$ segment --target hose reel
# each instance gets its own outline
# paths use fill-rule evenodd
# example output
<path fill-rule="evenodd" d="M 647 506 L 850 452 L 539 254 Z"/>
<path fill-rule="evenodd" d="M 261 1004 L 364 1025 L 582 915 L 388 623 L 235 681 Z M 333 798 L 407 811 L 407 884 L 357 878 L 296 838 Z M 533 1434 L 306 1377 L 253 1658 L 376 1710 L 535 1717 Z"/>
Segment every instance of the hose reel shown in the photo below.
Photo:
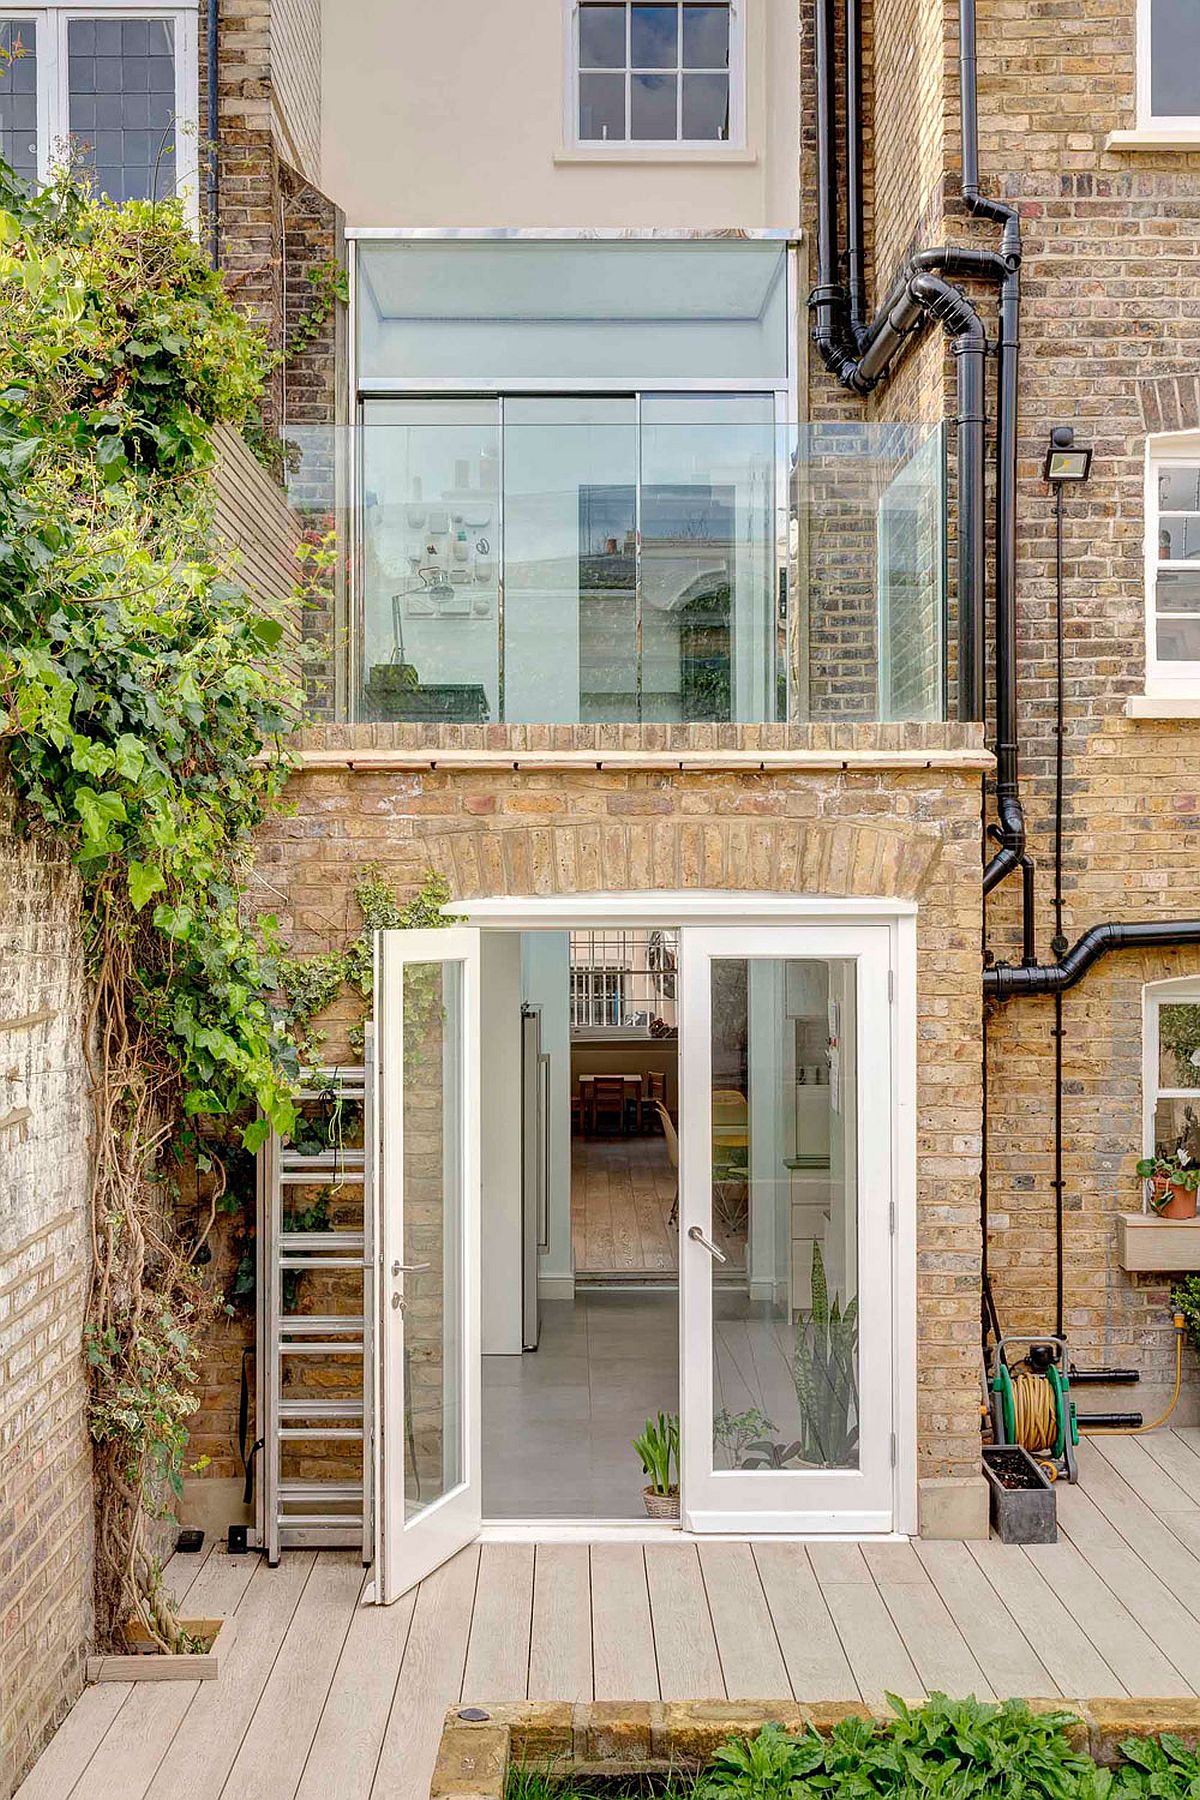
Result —
<path fill-rule="evenodd" d="M 1076 1452 L 1079 1438 L 1075 1406 L 1070 1394 L 1068 1346 L 1065 1339 L 1051 1337 L 1007 1336 L 997 1342 L 994 1375 L 988 1384 L 995 1443 L 1020 1446 L 1071 1484 L 1078 1480 Z M 1025 1345 L 1025 1357 L 1014 1368 L 1008 1353 L 1010 1345 Z"/>

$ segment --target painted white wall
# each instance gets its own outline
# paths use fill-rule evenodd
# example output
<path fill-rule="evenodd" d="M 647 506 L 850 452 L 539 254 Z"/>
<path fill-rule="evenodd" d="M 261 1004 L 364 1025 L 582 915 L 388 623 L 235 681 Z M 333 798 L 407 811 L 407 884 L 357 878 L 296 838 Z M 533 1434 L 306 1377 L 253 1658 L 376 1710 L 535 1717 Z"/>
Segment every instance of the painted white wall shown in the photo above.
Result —
<path fill-rule="evenodd" d="M 746 147 L 716 145 L 630 152 L 615 146 L 573 149 L 567 140 L 568 37 L 573 9 L 560 0 L 440 0 L 438 4 L 397 6 L 394 0 L 323 0 L 322 186 L 344 210 L 351 227 L 555 227 L 794 228 L 798 221 L 799 28 L 795 8 L 778 0 L 746 0 Z"/>
<path fill-rule="evenodd" d="M 550 1056 L 549 1093 L 550 1170 L 549 1219 L 549 1250 L 541 1255 L 539 1269 L 539 1290 L 543 1299 L 572 1299 L 575 1291 L 571 1225 L 571 1168 L 570 1091 L 571 1069 L 569 985 L 570 934 L 565 931 L 535 931 L 521 934 L 522 958 L 522 995 L 525 1002 L 541 1008 L 542 1052 Z"/>
<path fill-rule="evenodd" d="M 485 931 L 481 935 L 481 1125 L 482 1147 L 481 1185 L 482 1299 L 482 1349 L 484 1354 L 520 1354 L 522 1349 L 521 1310 L 521 940 L 517 934 Z"/>

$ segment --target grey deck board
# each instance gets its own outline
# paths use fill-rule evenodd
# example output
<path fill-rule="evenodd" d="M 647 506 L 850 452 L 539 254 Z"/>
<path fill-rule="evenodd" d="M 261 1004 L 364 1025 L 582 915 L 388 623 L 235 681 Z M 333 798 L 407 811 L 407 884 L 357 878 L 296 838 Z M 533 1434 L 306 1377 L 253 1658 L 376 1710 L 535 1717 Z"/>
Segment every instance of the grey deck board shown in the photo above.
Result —
<path fill-rule="evenodd" d="M 1030 1551 L 988 1543 L 611 1542 L 472 1545 L 389 1609 L 359 1606 L 359 1559 L 340 1553 L 290 1553 L 275 1571 L 253 1558 L 176 1559 L 170 1573 L 194 1586 L 192 1600 L 228 1614 L 217 1681 L 87 1688 L 17 1795 L 25 1800 L 325 1800 L 425 1800 L 443 1716 L 450 1705 L 522 1698 L 597 1699 L 881 1699 L 886 1689 L 916 1699 L 930 1689 L 1046 1698 L 1200 1693 L 1200 1510 L 1192 1499 L 1192 1464 L 1200 1474 L 1200 1431 L 1188 1428 L 1151 1438 L 1084 1442 L 1079 1487 L 1059 1486 L 1060 1543 Z"/>

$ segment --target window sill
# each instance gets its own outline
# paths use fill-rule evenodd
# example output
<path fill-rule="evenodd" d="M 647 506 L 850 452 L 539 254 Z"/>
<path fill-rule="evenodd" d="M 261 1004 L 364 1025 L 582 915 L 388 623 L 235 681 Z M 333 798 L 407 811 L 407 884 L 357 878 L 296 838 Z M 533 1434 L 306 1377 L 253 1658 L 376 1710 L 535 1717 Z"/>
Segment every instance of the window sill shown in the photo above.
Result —
<path fill-rule="evenodd" d="M 1168 150 L 1200 152 L 1200 121 L 1195 128 L 1141 128 L 1110 132 L 1105 140 L 1105 150 L 1119 152 L 1150 152 Z"/>
<path fill-rule="evenodd" d="M 758 163 L 759 157 L 757 151 L 736 146 L 708 145 L 665 145 L 660 148 L 642 145 L 600 144 L 593 146 L 565 147 L 554 154 L 553 160 L 556 165 L 571 165 L 592 163 L 613 164 L 684 164 L 750 166 Z"/>
<path fill-rule="evenodd" d="M 1134 695 L 1125 701 L 1125 716 L 1137 720 L 1200 720 L 1200 695 L 1179 694 L 1175 695 Z"/>

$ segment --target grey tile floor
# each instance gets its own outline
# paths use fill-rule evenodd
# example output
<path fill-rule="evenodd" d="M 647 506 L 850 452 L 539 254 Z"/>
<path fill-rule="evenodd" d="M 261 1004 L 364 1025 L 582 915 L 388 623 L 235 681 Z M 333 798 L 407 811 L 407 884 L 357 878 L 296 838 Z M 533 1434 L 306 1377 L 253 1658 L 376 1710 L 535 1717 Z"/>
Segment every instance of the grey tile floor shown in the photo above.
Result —
<path fill-rule="evenodd" d="M 544 1303 L 540 1348 L 520 1356 L 483 1358 L 483 1510 L 485 1518 L 621 1520 L 645 1516 L 640 1493 L 644 1479 L 631 1443 L 651 1414 L 678 1410 L 678 1298 L 674 1290 L 583 1291 L 573 1300 Z"/>

